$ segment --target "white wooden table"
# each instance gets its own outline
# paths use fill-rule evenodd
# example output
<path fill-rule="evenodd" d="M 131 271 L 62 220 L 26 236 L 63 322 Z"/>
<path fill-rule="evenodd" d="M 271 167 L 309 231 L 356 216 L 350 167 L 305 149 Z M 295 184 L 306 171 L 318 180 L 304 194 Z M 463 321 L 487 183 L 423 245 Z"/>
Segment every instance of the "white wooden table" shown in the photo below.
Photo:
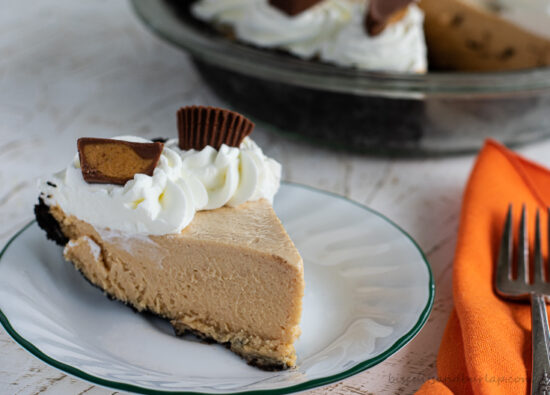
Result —
<path fill-rule="evenodd" d="M 186 55 L 156 39 L 137 22 L 127 2 L 100 0 L 62 0 L 20 1 L 0 0 L 0 153 L 0 246 L 33 217 L 32 208 L 37 198 L 36 182 L 38 178 L 66 166 L 75 151 L 75 139 L 81 136 L 109 137 L 122 134 L 131 134 L 149 137 L 175 135 L 175 113 L 178 107 L 187 104 L 224 105 L 203 85 Z M 357 376 L 310 393 L 355 394 L 388 393 L 393 394 L 413 393 L 426 379 L 436 376 L 435 361 L 441 337 L 452 306 L 451 272 L 462 190 L 475 157 L 466 156 L 443 159 L 390 160 L 334 152 L 297 143 L 256 128 L 254 138 L 267 153 L 284 164 L 284 179 L 313 186 L 343 195 L 378 210 L 398 223 L 414 237 L 425 251 L 433 269 L 437 289 L 434 309 L 426 326 L 409 345 L 381 364 Z M 70 377 L 46 365 L 23 350 L 0 328 L 0 394 L 81 394 L 94 395 L 116 393 Z M 550 164 L 550 142 L 544 142 L 520 149 L 522 153 L 545 164 Z"/>

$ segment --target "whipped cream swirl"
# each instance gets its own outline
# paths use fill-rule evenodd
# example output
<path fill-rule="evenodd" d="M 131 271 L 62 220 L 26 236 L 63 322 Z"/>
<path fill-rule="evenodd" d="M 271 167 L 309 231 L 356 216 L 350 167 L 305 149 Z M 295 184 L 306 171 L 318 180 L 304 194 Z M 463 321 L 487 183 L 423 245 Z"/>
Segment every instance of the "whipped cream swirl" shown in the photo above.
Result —
<path fill-rule="evenodd" d="M 290 16 L 269 4 L 269 0 L 200 0 L 192 5 L 191 11 L 196 18 L 216 24 L 230 26 L 239 40 L 261 47 L 285 49 L 294 55 L 306 59 L 317 57 L 326 62 L 365 69 L 411 72 L 425 72 L 427 67 L 426 50 L 423 29 L 423 12 L 415 5 L 411 5 L 405 17 L 401 20 L 388 26 L 379 36 L 369 37 L 364 30 L 364 17 L 368 4 L 366 0 L 325 0 L 297 15 Z"/>
<path fill-rule="evenodd" d="M 325 43 L 320 54 L 320 58 L 328 62 L 344 66 L 352 66 L 362 69 L 403 72 L 404 71 L 422 73 L 427 71 L 427 51 L 424 36 L 423 26 L 424 18 L 423 12 L 414 4 L 409 7 L 404 17 L 400 20 L 387 26 L 379 35 L 369 36 L 365 33 L 364 24 L 364 16 L 367 11 L 367 2 L 356 3 L 352 22 L 345 26 L 334 39 Z"/>
<path fill-rule="evenodd" d="M 234 29 L 235 35 L 242 40 L 263 47 L 276 47 L 285 48 L 295 55 L 304 58 L 310 58 L 319 53 L 324 41 L 329 40 L 344 26 L 352 19 L 352 8 L 349 1 L 333 0 L 326 0 L 306 11 L 292 17 L 275 7 L 269 4 L 268 0 L 245 0 L 235 1 L 203 0 L 193 4 L 192 11 L 197 18 L 231 25 Z"/>
<path fill-rule="evenodd" d="M 111 184 L 88 184 L 82 178 L 78 153 L 67 169 L 55 174 L 39 186 L 46 204 L 60 207 L 67 215 L 73 215 L 97 228 L 106 228 L 132 234 L 159 235 L 181 232 L 192 220 L 196 211 L 215 209 L 224 206 L 233 206 L 263 198 L 272 201 L 280 185 L 281 167 L 278 162 L 265 156 L 260 148 L 251 139 L 246 138 L 239 148 L 223 145 L 218 151 L 209 146 L 199 151 L 180 151 L 174 139 L 166 143 L 159 162 L 152 175 L 137 174 L 123 186 Z M 142 138 L 131 136 L 123 136 L 116 139 L 137 142 L 151 142 Z"/>
<path fill-rule="evenodd" d="M 210 145 L 199 151 L 191 150 L 182 152 L 172 140 L 168 144 L 182 157 L 184 178 L 193 185 L 195 204 L 198 210 L 206 210 L 215 209 L 226 205 L 234 207 L 246 202 L 265 198 L 271 202 L 280 185 L 281 165 L 274 160 L 265 156 L 260 149 L 250 138 L 246 138 L 239 148 L 223 145 L 218 152 Z"/>

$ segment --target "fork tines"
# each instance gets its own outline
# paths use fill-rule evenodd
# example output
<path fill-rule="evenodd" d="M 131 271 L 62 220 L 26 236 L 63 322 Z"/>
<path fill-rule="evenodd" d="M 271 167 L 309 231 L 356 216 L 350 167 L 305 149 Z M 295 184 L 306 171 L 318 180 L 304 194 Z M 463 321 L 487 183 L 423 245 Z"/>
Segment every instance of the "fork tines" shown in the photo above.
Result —
<path fill-rule="evenodd" d="M 542 253 L 541 231 L 540 220 L 540 211 L 537 209 L 535 220 L 535 233 L 533 267 L 532 282 L 530 280 L 529 271 L 529 246 L 527 224 L 527 211 L 525 205 L 523 205 L 519 228 L 518 243 L 516 276 L 513 275 L 513 212 L 512 205 L 510 205 L 508 211 L 502 236 L 496 270 L 495 279 L 495 285 L 498 292 L 503 296 L 522 297 L 529 296 L 529 293 L 538 290 L 542 291 L 541 286 L 546 291 L 550 290 L 550 284 L 546 281 L 545 274 L 546 270 Z M 549 208 L 548 223 L 548 229 L 550 229 L 550 210 Z M 549 234 L 548 242 L 550 246 L 550 231 Z"/>

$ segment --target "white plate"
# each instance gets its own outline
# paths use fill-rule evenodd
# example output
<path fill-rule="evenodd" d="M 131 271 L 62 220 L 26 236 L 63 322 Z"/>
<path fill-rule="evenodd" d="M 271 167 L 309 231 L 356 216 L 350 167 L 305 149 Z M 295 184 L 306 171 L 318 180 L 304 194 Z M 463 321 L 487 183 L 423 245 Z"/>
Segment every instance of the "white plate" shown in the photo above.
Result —
<path fill-rule="evenodd" d="M 219 345 L 206 345 L 189 338 L 183 340 L 172 335 L 172 328 L 164 321 L 148 315 L 137 314 L 121 303 L 107 299 L 102 292 L 91 285 L 62 257 L 62 249 L 49 241 L 33 221 L 10 240 L 0 255 L 0 322 L 16 342 L 41 360 L 67 373 L 106 387 L 147 394 L 172 392 L 233 393 L 256 391 L 272 394 L 282 394 L 305 390 L 340 380 L 362 371 L 384 360 L 409 342 L 425 323 L 433 304 L 434 286 L 429 266 L 419 247 L 404 231 L 378 213 L 341 197 L 299 185 L 283 184 L 276 198 L 275 209 L 303 257 L 305 266 L 306 287 L 301 337 L 297 344 L 298 365 L 296 369 L 280 372 L 265 372 L 247 365 L 237 356 Z"/>

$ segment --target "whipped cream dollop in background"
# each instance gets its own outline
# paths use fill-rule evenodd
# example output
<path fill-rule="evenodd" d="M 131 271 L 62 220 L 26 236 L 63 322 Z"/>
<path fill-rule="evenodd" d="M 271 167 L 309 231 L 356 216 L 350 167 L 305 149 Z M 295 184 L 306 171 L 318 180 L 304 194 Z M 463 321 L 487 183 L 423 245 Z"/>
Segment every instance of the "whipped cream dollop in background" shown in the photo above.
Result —
<path fill-rule="evenodd" d="M 152 176 L 137 174 L 123 186 L 111 184 L 89 184 L 83 180 L 78 153 L 66 169 L 53 175 L 40 185 L 43 200 L 50 206 L 58 205 L 67 215 L 73 215 L 97 228 L 106 228 L 132 234 L 159 235 L 181 232 L 192 220 L 196 211 L 214 209 L 225 206 L 236 206 L 245 202 L 265 198 L 271 202 L 280 185 L 281 167 L 278 162 L 265 156 L 262 151 L 250 138 L 246 138 L 239 148 L 222 145 L 219 151 L 209 146 L 199 151 L 183 151 L 178 148 L 176 139 L 167 142 Z M 115 139 L 137 142 L 151 142 L 142 138 L 131 136 L 122 136 Z"/>
<path fill-rule="evenodd" d="M 325 43 L 319 58 L 329 62 L 344 66 L 353 66 L 361 69 L 395 71 L 400 72 L 425 72 L 427 68 L 427 52 L 423 30 L 424 14 L 416 5 L 410 5 L 403 19 L 389 25 L 377 36 L 369 36 L 365 33 L 364 18 L 367 11 L 368 2 L 363 1 L 354 3 L 354 8 L 352 21 L 344 27 L 334 39 Z"/>
<path fill-rule="evenodd" d="M 415 5 L 410 5 L 404 19 L 390 25 L 379 35 L 372 37 L 366 34 L 364 27 L 364 17 L 368 4 L 366 0 L 325 0 L 295 16 L 290 16 L 269 4 L 269 0 L 200 0 L 193 4 L 191 9 L 194 16 L 202 20 L 232 27 L 237 38 L 260 47 L 271 48 L 282 48 L 299 57 L 307 59 L 317 56 L 324 61 L 344 66 L 351 66 L 363 69 L 409 72 L 425 72 L 427 68 L 426 46 L 423 29 L 423 12 Z"/>
<path fill-rule="evenodd" d="M 504 19 L 534 34 L 550 39 L 550 0 L 468 0 L 470 2 L 496 13 Z"/>

